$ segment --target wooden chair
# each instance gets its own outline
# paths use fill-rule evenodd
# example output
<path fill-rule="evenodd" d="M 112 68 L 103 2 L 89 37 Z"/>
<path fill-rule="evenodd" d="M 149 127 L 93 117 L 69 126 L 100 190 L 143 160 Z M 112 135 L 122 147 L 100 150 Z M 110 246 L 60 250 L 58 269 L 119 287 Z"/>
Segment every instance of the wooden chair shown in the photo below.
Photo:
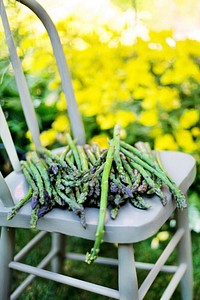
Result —
<path fill-rule="evenodd" d="M 175 205 L 170 193 L 166 191 L 168 205 L 164 208 L 156 198 L 152 200 L 152 208 L 146 211 L 139 210 L 128 204 L 121 208 L 119 216 L 113 221 L 108 217 L 106 221 L 104 241 L 108 243 L 116 243 L 118 247 L 118 259 L 98 258 L 99 262 L 118 266 L 118 290 L 113 289 L 60 274 L 65 257 L 83 260 L 85 255 L 65 254 L 65 236 L 74 236 L 94 241 L 98 216 L 98 211 L 95 207 L 86 209 L 87 230 L 83 229 L 78 218 L 72 212 L 54 209 L 38 221 L 37 227 L 39 231 L 38 235 L 25 246 L 18 254 L 14 256 L 15 242 L 15 229 L 20 228 L 30 228 L 30 205 L 25 205 L 12 220 L 7 221 L 7 215 L 11 208 L 18 199 L 24 196 L 27 191 L 27 183 L 21 171 L 18 157 L 2 110 L 0 110 L 0 134 L 14 170 L 5 179 L 0 175 L 0 224 L 1 228 L 0 251 L 0 300 L 16 299 L 36 276 L 44 278 L 109 297 L 114 299 L 131 300 L 143 299 L 159 272 L 163 271 L 174 273 L 172 278 L 161 298 L 163 300 L 170 298 L 180 282 L 182 296 L 183 300 L 192 300 L 192 263 L 190 233 L 188 222 L 188 208 L 181 211 L 175 209 Z M 41 20 L 48 32 L 51 41 L 61 78 L 64 93 L 68 102 L 68 112 L 71 123 L 74 138 L 81 144 L 85 142 L 83 126 L 78 111 L 63 50 L 55 27 L 46 12 L 35 0 L 19 0 L 20 3 L 30 8 Z M 33 138 L 36 148 L 40 147 L 39 131 L 30 95 L 12 37 L 3 1 L 0 0 L 1 17 L 3 22 L 11 59 L 22 104 L 27 123 Z M 159 258 L 154 265 L 135 261 L 133 244 L 153 236 L 171 216 L 175 210 L 177 231 Z M 168 173 L 181 190 L 186 194 L 195 177 L 195 161 L 192 156 L 180 152 L 164 151 L 160 153 L 162 164 Z M 42 239 L 46 232 L 52 232 L 52 246 L 49 253 L 37 268 L 19 261 Z M 30 274 L 24 282 L 11 294 L 11 288 L 12 270 L 16 270 Z M 178 251 L 178 261 L 176 266 L 164 265 L 168 258 L 176 247 Z M 138 285 L 136 268 L 149 270 L 148 275 L 139 288 Z M 43 269 L 52 260 L 52 271 Z"/>

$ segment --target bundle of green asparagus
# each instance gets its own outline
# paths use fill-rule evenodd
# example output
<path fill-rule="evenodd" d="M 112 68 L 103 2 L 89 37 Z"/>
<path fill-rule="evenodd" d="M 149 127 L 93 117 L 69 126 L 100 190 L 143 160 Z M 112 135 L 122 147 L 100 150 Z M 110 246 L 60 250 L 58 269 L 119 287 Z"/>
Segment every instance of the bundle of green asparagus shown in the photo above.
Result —
<path fill-rule="evenodd" d="M 162 190 L 163 183 L 167 186 L 173 195 L 178 208 L 186 208 L 186 201 L 184 196 L 176 185 L 171 180 L 162 167 L 159 160 L 153 156 L 152 151 L 148 143 L 139 142 L 132 146 L 120 140 L 120 125 L 116 125 L 114 129 L 113 138 L 110 140 L 108 149 L 102 149 L 96 144 L 78 146 L 69 134 L 67 134 L 67 145 L 64 151 L 60 154 L 56 154 L 44 148 L 38 149 L 29 153 L 25 161 L 21 161 L 21 167 L 24 174 L 29 185 L 29 190 L 25 197 L 16 204 L 8 214 L 8 220 L 14 217 L 17 212 L 26 202 L 30 201 L 32 209 L 31 218 L 31 227 L 36 228 L 38 219 L 54 208 L 59 207 L 65 208 L 72 211 L 78 216 L 83 227 L 86 228 L 87 222 L 85 215 L 85 207 L 95 207 L 99 208 L 99 215 L 95 242 L 91 252 L 86 254 L 86 262 L 91 263 L 97 258 L 104 233 L 104 226 L 107 207 L 113 220 L 117 217 L 120 207 L 129 201 L 135 207 L 141 209 L 148 209 L 151 205 L 144 200 L 143 195 L 157 195 L 164 207 L 166 204 L 166 198 Z"/>

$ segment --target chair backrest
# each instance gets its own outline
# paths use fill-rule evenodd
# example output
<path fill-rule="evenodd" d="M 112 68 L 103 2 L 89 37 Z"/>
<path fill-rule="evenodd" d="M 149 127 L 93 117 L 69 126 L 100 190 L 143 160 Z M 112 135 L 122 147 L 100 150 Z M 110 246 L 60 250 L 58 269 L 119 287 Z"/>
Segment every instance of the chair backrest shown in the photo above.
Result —
<path fill-rule="evenodd" d="M 85 136 L 83 124 L 79 113 L 74 93 L 70 75 L 67 63 L 57 30 L 50 17 L 41 5 L 34 0 L 16 0 L 26 6 L 40 19 L 47 31 L 51 42 L 54 54 L 60 75 L 62 84 L 62 88 L 67 102 L 68 114 L 71 123 L 72 133 L 78 144 L 85 144 Z M 26 79 L 22 67 L 21 62 L 17 54 L 15 43 L 13 39 L 3 0 L 0 0 L 0 13 L 4 29 L 9 51 L 11 61 L 15 76 L 15 78 L 21 102 L 27 124 L 30 131 L 35 148 L 41 147 L 39 127 L 37 121 L 33 104 Z M 10 132 L 4 115 L 1 106 L 0 108 L 0 134 L 14 171 L 20 171 L 20 164 Z M 7 186 L 6 182 L 1 173 L 0 174 L 0 198 L 4 203 L 5 206 L 12 206 L 13 202 L 12 197 Z"/>
<path fill-rule="evenodd" d="M 34 0 L 16 0 L 26 6 L 40 19 L 47 31 L 50 38 L 54 54 L 57 64 L 61 79 L 63 91 L 65 95 L 67 103 L 69 117 L 71 125 L 73 137 L 76 139 L 79 144 L 84 144 L 85 138 L 84 130 L 81 118 L 78 109 L 74 93 L 70 75 L 65 56 L 56 28 L 51 19 L 47 13 L 41 5 Z M 32 136 L 32 138 L 36 148 L 40 147 L 41 145 L 39 137 L 39 129 L 35 114 L 33 105 L 27 83 L 25 78 L 20 60 L 17 54 L 15 45 L 10 28 L 3 0 L 0 0 L 0 11 L 3 25 L 6 37 L 10 55 L 10 59 L 14 70 L 15 77 L 21 101 L 27 124 Z"/>

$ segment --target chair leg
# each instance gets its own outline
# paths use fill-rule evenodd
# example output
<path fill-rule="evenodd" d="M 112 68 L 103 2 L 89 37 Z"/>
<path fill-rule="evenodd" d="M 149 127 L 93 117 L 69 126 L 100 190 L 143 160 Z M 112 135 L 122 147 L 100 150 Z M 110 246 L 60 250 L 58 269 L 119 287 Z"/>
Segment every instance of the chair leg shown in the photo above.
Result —
<path fill-rule="evenodd" d="M 120 300 L 128 300 L 132 299 L 137 300 L 139 299 L 138 292 L 138 286 L 136 270 L 134 255 L 133 245 L 131 244 L 119 244 L 118 247 L 118 268 L 119 266 L 118 275 Z"/>
<path fill-rule="evenodd" d="M 63 273 L 64 269 L 65 254 L 66 248 L 66 236 L 62 234 L 58 233 L 53 233 L 51 234 L 52 238 L 52 250 L 56 251 L 56 256 L 52 259 L 51 266 L 52 271 L 58 273 Z"/>
<path fill-rule="evenodd" d="M 178 228 L 183 228 L 184 230 L 184 235 L 180 242 L 178 246 L 178 256 L 179 264 L 184 263 L 188 266 L 185 273 L 180 283 L 182 298 L 184 300 L 192 300 L 193 296 L 193 275 L 192 260 L 191 239 L 190 231 L 189 227 L 188 210 L 188 209 L 181 210 L 183 211 L 176 210 L 176 216 L 177 224 Z"/>
<path fill-rule="evenodd" d="M 0 299 L 6 300 L 10 299 L 11 289 L 11 272 L 12 270 L 8 267 L 9 263 L 13 260 L 14 256 L 15 238 L 15 229 L 11 228 L 3 227 L 1 228 L 0 249 Z"/>

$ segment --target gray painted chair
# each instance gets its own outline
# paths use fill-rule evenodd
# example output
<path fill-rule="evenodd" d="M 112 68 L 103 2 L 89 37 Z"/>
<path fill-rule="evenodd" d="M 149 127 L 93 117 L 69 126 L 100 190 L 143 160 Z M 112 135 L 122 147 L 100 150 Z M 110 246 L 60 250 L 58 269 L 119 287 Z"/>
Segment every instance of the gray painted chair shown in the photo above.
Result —
<path fill-rule="evenodd" d="M 65 254 L 65 236 L 72 236 L 94 240 L 98 216 L 98 210 L 94 208 L 88 208 L 86 212 L 87 230 L 83 229 L 77 217 L 69 211 L 53 210 L 38 221 L 38 235 L 25 246 L 18 254 L 14 256 L 15 242 L 15 229 L 20 228 L 30 228 L 30 213 L 31 209 L 28 204 L 23 207 L 12 220 L 7 221 L 7 215 L 14 203 L 27 192 L 27 184 L 21 171 L 19 161 L 2 109 L 0 107 L 0 134 L 14 170 L 4 179 L 0 173 L 0 224 L 1 228 L 0 251 L 0 300 L 17 299 L 32 280 L 37 276 L 110 297 L 114 299 L 129 300 L 143 299 L 154 280 L 160 271 L 170 272 L 174 274 L 161 299 L 169 299 L 180 282 L 183 300 L 192 300 L 192 264 L 190 235 L 188 221 L 188 210 L 176 211 L 175 206 L 170 194 L 166 191 L 168 203 L 164 208 L 156 198 L 152 200 L 152 208 L 146 211 L 139 210 L 128 204 L 121 208 L 118 218 L 114 221 L 108 217 L 105 226 L 105 242 L 118 244 L 118 260 L 99 257 L 96 262 L 118 266 L 118 290 L 113 289 L 62 275 L 60 272 L 65 258 L 83 260 L 85 256 L 72 253 Z M 59 38 L 56 29 L 44 9 L 34 0 L 20 0 L 19 2 L 30 8 L 41 20 L 49 33 L 62 82 L 63 89 L 68 103 L 68 111 L 74 137 L 80 144 L 84 144 L 84 132 L 81 120 L 79 116 L 68 69 Z M 19 59 L 16 52 L 4 6 L 3 0 L 0 0 L 1 17 L 3 22 L 11 59 L 25 116 L 36 147 L 40 147 L 39 131 L 30 95 Z M 175 211 L 177 230 L 158 260 L 154 265 L 141 262 L 135 262 L 133 244 L 153 236 Z M 167 151 L 162 151 L 161 160 L 168 173 L 185 194 L 195 178 L 195 162 L 192 156 L 183 153 Z M 47 231 L 52 233 L 52 246 L 49 253 L 36 268 L 19 261 L 43 238 Z M 11 294 L 11 288 L 12 270 L 16 270 L 30 274 L 20 286 Z M 178 248 L 178 261 L 176 266 L 164 265 L 174 248 Z M 147 277 L 139 288 L 138 286 L 136 268 L 149 270 Z M 45 266 L 52 261 L 52 271 L 44 270 Z"/>

